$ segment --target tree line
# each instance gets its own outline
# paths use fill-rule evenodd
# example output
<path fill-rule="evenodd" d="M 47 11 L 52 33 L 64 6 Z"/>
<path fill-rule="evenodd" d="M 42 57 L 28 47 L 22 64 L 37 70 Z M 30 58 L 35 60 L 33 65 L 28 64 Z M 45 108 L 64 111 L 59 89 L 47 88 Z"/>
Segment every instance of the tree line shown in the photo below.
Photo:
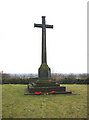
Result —
<path fill-rule="evenodd" d="M 89 84 L 89 74 L 84 74 L 86 73 L 80 74 L 62 74 L 52 73 L 51 78 L 55 81 L 60 83 L 61 84 Z M 19 76 L 15 74 L 13 76 L 9 74 L 5 73 L 2 73 L 2 84 L 28 84 L 36 81 L 38 78 L 31 74 L 28 76 L 24 75 L 26 74 Z"/>

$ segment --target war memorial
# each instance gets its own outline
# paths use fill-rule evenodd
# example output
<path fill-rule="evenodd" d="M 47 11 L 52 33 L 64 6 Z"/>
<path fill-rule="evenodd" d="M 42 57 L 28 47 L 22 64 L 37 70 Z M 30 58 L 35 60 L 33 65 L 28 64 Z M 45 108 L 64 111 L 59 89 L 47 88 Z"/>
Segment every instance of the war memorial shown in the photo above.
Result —
<path fill-rule="evenodd" d="M 34 82 L 32 84 L 28 84 L 27 88 L 24 89 L 24 95 L 28 95 L 43 94 L 69 94 L 73 93 L 70 91 L 66 91 L 66 87 L 64 86 L 60 86 L 60 84 L 56 82 L 56 81 L 51 78 L 51 70 L 49 66 L 47 64 L 47 58 L 46 51 L 47 53 L 46 48 L 46 28 L 53 28 L 53 25 L 47 25 L 45 21 L 45 16 L 42 16 L 42 24 L 34 24 L 34 27 L 42 28 L 42 53 L 41 64 L 38 70 L 38 79 Z"/>

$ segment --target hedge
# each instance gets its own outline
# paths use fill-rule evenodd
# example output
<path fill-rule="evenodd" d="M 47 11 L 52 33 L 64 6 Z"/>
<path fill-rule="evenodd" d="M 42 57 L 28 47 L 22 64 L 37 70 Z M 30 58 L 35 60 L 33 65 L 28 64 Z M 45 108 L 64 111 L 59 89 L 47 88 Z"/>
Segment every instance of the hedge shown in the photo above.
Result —
<path fill-rule="evenodd" d="M 2 84 L 28 84 L 36 81 L 38 78 L 30 78 L 26 79 L 18 78 L 13 78 L 11 79 L 6 80 L 4 79 L 2 80 Z M 89 84 L 89 78 L 83 80 L 81 79 L 70 79 L 66 78 L 59 81 L 60 84 Z"/>

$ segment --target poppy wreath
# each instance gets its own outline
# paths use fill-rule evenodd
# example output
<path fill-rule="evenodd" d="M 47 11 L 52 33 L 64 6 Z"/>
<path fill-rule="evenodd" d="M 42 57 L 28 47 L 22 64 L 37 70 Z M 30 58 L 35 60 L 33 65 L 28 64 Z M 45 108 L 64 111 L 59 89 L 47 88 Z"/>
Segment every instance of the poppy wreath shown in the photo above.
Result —
<path fill-rule="evenodd" d="M 54 94 L 58 92 L 56 91 L 51 91 L 50 93 Z"/>
<path fill-rule="evenodd" d="M 35 92 L 35 94 L 39 95 L 43 93 L 41 92 Z"/>

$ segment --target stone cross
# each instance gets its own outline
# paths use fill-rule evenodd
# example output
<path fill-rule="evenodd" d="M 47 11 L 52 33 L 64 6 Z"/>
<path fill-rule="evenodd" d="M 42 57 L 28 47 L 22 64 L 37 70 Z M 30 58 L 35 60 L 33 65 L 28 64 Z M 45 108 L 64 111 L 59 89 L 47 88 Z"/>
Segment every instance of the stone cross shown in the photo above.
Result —
<path fill-rule="evenodd" d="M 53 28 L 53 25 L 46 25 L 45 22 L 45 16 L 42 16 L 42 24 L 34 24 L 34 27 L 37 27 L 42 28 L 42 63 L 47 63 L 47 61 L 46 56 L 47 58 L 46 53 L 46 28 Z"/>
<path fill-rule="evenodd" d="M 53 25 L 49 25 L 45 24 L 45 16 L 42 16 L 42 24 L 34 24 L 34 27 L 37 27 L 42 28 L 42 63 L 39 69 L 39 79 L 44 79 L 42 80 L 46 79 L 50 79 L 51 75 L 50 69 L 47 64 L 47 60 L 46 51 L 46 28 L 53 28 Z"/>

